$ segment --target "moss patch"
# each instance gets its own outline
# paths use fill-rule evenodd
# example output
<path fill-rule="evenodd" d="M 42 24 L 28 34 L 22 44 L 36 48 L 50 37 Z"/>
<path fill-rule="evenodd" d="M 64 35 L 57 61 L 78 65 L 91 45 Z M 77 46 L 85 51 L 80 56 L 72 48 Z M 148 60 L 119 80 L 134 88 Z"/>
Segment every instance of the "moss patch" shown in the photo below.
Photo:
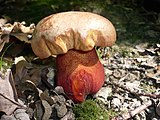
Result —
<path fill-rule="evenodd" d="M 109 120 L 109 117 L 107 111 L 98 105 L 95 101 L 91 100 L 87 100 L 81 104 L 76 104 L 73 109 L 74 112 L 77 120 Z"/>

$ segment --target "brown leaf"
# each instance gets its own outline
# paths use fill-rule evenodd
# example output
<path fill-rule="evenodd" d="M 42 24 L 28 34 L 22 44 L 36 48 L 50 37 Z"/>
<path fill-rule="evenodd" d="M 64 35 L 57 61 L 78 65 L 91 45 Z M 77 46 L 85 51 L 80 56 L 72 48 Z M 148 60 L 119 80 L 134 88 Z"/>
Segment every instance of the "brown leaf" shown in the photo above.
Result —
<path fill-rule="evenodd" d="M 13 28 L 14 27 L 10 24 L 4 24 L 6 25 L 2 25 L 0 28 L 0 53 L 3 48 L 5 43 L 9 42 L 9 35 Z"/>
<path fill-rule="evenodd" d="M 147 73 L 146 71 L 146 76 L 149 78 L 155 79 L 157 83 L 160 83 L 160 67 L 158 66 L 157 65 L 157 69 L 154 70 L 154 73 Z M 155 66 L 155 68 L 156 68 L 156 67 Z"/>
<path fill-rule="evenodd" d="M 6 114 L 2 115 L 1 120 L 16 120 L 16 118 L 15 117 L 10 115 L 4 115 Z"/>
<path fill-rule="evenodd" d="M 57 116 L 60 118 L 64 117 L 66 115 L 67 111 L 66 105 L 64 104 L 60 105 L 55 105 L 55 109 L 57 110 Z"/>
<path fill-rule="evenodd" d="M 44 112 L 42 104 L 40 100 L 38 101 L 36 101 L 35 106 L 36 106 L 34 114 L 34 118 L 37 120 L 42 120 L 43 114 Z"/>
<path fill-rule="evenodd" d="M 40 83 L 41 85 L 41 69 L 39 68 L 33 68 L 33 69 L 29 71 L 30 81 L 32 81 L 37 87 Z"/>
<path fill-rule="evenodd" d="M 27 43 L 30 43 L 29 39 L 31 39 L 31 36 L 29 34 L 23 33 L 12 33 L 10 34 L 18 39 L 18 40 L 23 41 Z"/>
<path fill-rule="evenodd" d="M 9 23 L 5 24 L 6 23 L 5 19 L 0 19 L 0 53 L 3 48 L 5 43 L 9 42 L 10 41 L 10 37 L 13 36 L 17 38 L 17 39 L 21 41 L 25 41 L 26 43 L 30 43 L 30 41 L 29 41 L 32 37 L 32 35 L 30 34 L 32 34 L 35 27 L 35 26 L 36 25 L 32 24 L 28 27 L 26 27 L 24 22 L 14 22 L 14 24 L 13 25 Z"/>
<path fill-rule="evenodd" d="M 43 100 L 42 99 L 42 104 L 44 108 L 44 113 L 42 119 L 43 120 L 49 120 L 50 117 L 52 112 L 52 108 L 47 101 Z"/>
<path fill-rule="evenodd" d="M 52 96 L 49 96 L 49 94 L 48 90 L 45 90 L 44 92 L 40 94 L 40 98 L 41 100 L 45 100 L 51 105 L 53 105 L 56 101 L 55 100 L 50 97 Z"/>
<path fill-rule="evenodd" d="M 25 67 L 29 67 L 29 64 L 24 60 L 19 61 L 16 65 L 16 68 L 14 76 L 14 78 L 16 82 L 16 84 L 24 83 L 26 81 L 22 81 L 25 75 L 26 77 L 28 69 Z"/>
<path fill-rule="evenodd" d="M 1 52 L 6 42 L 1 40 L 0 38 L 0 52 Z"/>
<path fill-rule="evenodd" d="M 6 74 L 4 78 L 5 79 L 0 78 L 0 101 L 1 99 L 0 104 L 0 111 L 2 111 L 6 113 L 7 115 L 12 114 L 15 109 L 19 107 L 17 100 L 17 96 L 13 82 L 13 80 L 11 76 L 11 71 L 12 70 L 8 69 Z"/>
<path fill-rule="evenodd" d="M 33 82 L 36 86 L 40 84 L 41 80 L 40 82 L 41 78 L 41 71 L 40 67 L 36 67 L 32 64 L 31 64 L 24 60 L 19 61 L 16 65 L 16 73 L 14 74 L 15 80 L 17 83 L 15 83 L 20 85 L 21 83 L 25 83 L 27 79 L 28 80 L 29 80 Z"/>
<path fill-rule="evenodd" d="M 18 120 L 30 120 L 29 116 L 26 112 L 26 110 L 22 109 L 17 109 L 14 113 L 15 118 Z"/>
<path fill-rule="evenodd" d="M 5 43 L 9 42 L 9 35 L 5 34 L 4 35 L 0 35 L 0 52 L 1 52 L 5 44 Z"/>
<path fill-rule="evenodd" d="M 37 120 L 49 120 L 50 117 L 52 112 L 52 108 L 47 101 L 43 100 L 40 100 L 36 102 L 36 107 L 35 111 L 34 116 Z"/>
<path fill-rule="evenodd" d="M 70 112 L 66 112 L 68 113 L 62 118 L 60 119 L 63 120 L 75 120 L 75 116 L 74 113 L 69 111 Z"/>
<path fill-rule="evenodd" d="M 26 96 L 28 100 L 33 101 L 37 100 L 39 96 L 39 91 L 35 84 L 31 81 L 30 80 L 26 80 L 26 82 L 21 85 L 22 89 L 20 90 L 24 93 L 25 91 L 25 93 L 29 92 L 29 94 L 32 90 L 32 95 L 31 93 L 28 97 L 28 95 Z"/>
<path fill-rule="evenodd" d="M 24 22 L 19 23 L 21 22 L 16 22 L 13 24 L 13 28 L 10 35 L 14 36 L 21 41 L 25 41 L 26 43 L 30 43 L 29 39 L 31 39 L 31 34 L 32 34 L 35 27 L 35 26 L 36 25 L 32 24 L 28 27 L 26 27 Z"/>
<path fill-rule="evenodd" d="M 25 26 L 26 23 L 23 21 L 24 22 L 19 23 L 21 22 L 15 22 L 13 25 L 12 33 L 13 32 L 23 33 L 32 34 L 35 27 L 35 26 L 36 25 L 32 24 L 28 27 Z"/>
<path fill-rule="evenodd" d="M 2 27 L 7 21 L 7 19 L 1 18 L 0 21 L 0 27 Z"/>

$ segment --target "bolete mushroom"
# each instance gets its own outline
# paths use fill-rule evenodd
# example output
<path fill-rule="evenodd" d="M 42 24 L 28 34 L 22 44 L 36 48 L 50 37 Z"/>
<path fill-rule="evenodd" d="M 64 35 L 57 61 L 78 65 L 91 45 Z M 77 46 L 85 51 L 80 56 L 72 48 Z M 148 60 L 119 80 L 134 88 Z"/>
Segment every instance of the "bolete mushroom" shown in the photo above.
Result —
<path fill-rule="evenodd" d="M 51 15 L 41 20 L 37 25 L 33 33 L 33 38 L 31 42 L 32 50 L 33 48 L 34 53 L 42 59 L 48 57 L 52 55 L 57 55 L 56 60 L 57 67 L 57 71 L 56 75 L 57 85 L 62 86 L 65 92 L 74 102 L 79 103 L 84 101 L 87 95 L 91 94 L 95 94 L 102 86 L 104 82 L 104 77 L 105 77 L 103 65 L 100 62 L 95 50 L 94 46 L 100 46 L 104 47 L 107 46 L 111 46 L 115 43 L 116 37 L 116 32 L 114 27 L 111 22 L 107 19 L 99 15 L 93 13 L 85 12 L 80 12 L 73 11 L 69 12 L 64 12 Z"/>

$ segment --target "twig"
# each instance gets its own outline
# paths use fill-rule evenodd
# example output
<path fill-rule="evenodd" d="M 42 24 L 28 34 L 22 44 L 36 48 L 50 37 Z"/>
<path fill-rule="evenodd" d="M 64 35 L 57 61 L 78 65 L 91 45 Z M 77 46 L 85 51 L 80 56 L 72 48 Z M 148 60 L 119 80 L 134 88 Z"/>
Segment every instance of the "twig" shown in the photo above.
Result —
<path fill-rule="evenodd" d="M 138 114 L 153 104 L 151 103 L 153 102 L 149 101 L 144 104 L 138 107 L 134 110 L 127 112 L 123 113 L 123 114 L 116 117 L 112 118 L 112 120 L 126 120 L 130 118 L 131 118 L 137 114 Z"/>
<path fill-rule="evenodd" d="M 145 96 L 155 99 L 160 98 L 160 94 L 144 93 L 139 93 L 136 91 L 131 90 L 131 89 L 124 85 L 119 85 L 121 84 L 111 81 L 113 82 L 109 81 L 107 82 L 111 82 L 108 84 L 115 85 L 117 87 L 118 87 L 124 90 L 125 91 L 127 91 L 132 94 L 138 96 Z M 122 78 L 121 77 L 121 79 L 122 79 Z"/>
<path fill-rule="evenodd" d="M 115 64 L 117 65 L 111 64 L 113 65 L 104 64 L 105 67 L 115 69 L 122 69 L 135 70 L 143 72 L 145 72 L 145 68 L 139 67 L 135 65 L 131 65 L 121 64 Z"/>
<path fill-rule="evenodd" d="M 0 95 L 14 104 L 24 109 L 25 109 L 27 108 L 17 102 L 13 100 L 10 99 L 1 93 L 0 94 Z"/>

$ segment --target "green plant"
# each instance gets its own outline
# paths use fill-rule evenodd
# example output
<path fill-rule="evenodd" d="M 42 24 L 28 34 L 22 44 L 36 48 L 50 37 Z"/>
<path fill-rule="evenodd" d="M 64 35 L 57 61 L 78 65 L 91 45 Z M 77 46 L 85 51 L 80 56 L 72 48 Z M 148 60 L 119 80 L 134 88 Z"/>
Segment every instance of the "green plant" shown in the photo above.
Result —
<path fill-rule="evenodd" d="M 109 120 L 109 117 L 107 111 L 101 107 L 93 100 L 86 100 L 86 101 L 80 104 L 76 104 L 73 109 L 73 110 L 75 114 L 76 119 L 79 120 Z"/>
<path fill-rule="evenodd" d="M 0 58 L 0 70 L 3 66 L 3 64 L 4 66 L 6 62 L 4 61 L 3 60 L 4 55 L 9 48 L 10 47 L 14 44 L 12 43 L 10 43 L 4 50 Z"/>

